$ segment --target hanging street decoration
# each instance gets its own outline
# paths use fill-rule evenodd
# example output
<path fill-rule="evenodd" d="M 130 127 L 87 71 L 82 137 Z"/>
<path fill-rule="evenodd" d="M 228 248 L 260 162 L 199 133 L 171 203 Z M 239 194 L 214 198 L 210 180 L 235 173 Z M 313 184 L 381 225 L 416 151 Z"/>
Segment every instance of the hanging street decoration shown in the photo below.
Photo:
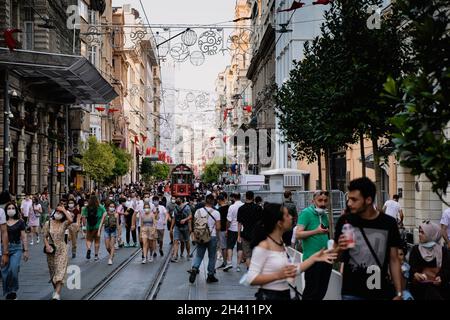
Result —
<path fill-rule="evenodd" d="M 197 34 L 194 30 L 188 29 L 181 37 L 181 39 L 184 45 L 189 46 L 194 46 L 197 41 Z"/>
<path fill-rule="evenodd" d="M 219 46 L 222 45 L 223 39 L 218 32 L 211 30 L 207 31 L 206 31 L 200 35 L 198 42 L 199 47 L 201 52 L 202 52 L 208 55 L 213 55 L 217 54 L 219 50 Z"/>
<path fill-rule="evenodd" d="M 173 59 L 177 62 L 185 62 L 188 58 L 190 55 L 189 48 L 183 44 L 181 43 L 174 45 L 170 50 L 170 54 Z"/>
<path fill-rule="evenodd" d="M 205 61 L 205 55 L 200 51 L 195 51 L 191 53 L 190 58 L 191 63 L 195 66 L 201 66 Z"/>

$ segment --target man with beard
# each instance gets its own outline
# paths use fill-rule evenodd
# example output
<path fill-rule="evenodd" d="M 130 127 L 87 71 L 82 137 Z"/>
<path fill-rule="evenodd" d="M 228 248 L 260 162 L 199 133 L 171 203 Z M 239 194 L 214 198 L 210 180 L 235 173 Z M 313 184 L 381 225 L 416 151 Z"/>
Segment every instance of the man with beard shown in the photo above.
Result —
<path fill-rule="evenodd" d="M 340 217 L 336 225 L 335 240 L 335 248 L 344 264 L 342 290 L 342 300 L 383 300 L 387 299 L 402 300 L 401 267 L 398 251 L 402 245 L 397 222 L 394 218 L 378 210 L 374 206 L 376 191 L 376 185 L 369 179 L 365 177 L 351 181 L 348 187 L 348 205 L 350 212 Z M 390 270 L 390 278 L 387 271 Z"/>
<path fill-rule="evenodd" d="M 309 207 L 304 209 L 300 214 L 297 225 L 296 234 L 297 240 L 302 240 L 303 248 L 303 261 L 307 259 L 319 251 L 327 248 L 327 243 L 329 239 L 329 223 L 326 210 L 328 204 L 329 196 L 328 191 L 316 191 L 313 196 L 313 204 Z M 303 300 L 322 300 L 326 294 L 331 273 L 332 265 L 324 262 L 318 262 L 305 271 L 305 286 L 303 294 Z"/>

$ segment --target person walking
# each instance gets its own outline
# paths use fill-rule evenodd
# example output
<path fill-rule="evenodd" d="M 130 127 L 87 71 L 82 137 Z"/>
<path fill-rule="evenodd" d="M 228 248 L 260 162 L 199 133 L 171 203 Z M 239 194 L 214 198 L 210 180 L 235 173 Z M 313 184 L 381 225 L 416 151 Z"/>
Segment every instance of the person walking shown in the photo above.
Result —
<path fill-rule="evenodd" d="M 217 236 L 220 232 L 220 213 L 213 209 L 214 202 L 214 198 L 212 194 L 209 194 L 205 199 L 205 206 L 196 211 L 194 217 L 194 234 L 208 234 L 209 241 L 203 243 L 196 237 L 197 247 L 196 253 L 190 273 L 189 280 L 190 283 L 194 283 L 205 254 L 206 250 L 208 250 L 208 269 L 207 283 L 211 283 L 218 282 L 218 280 L 215 276 L 215 270 L 217 250 Z M 206 232 L 202 232 L 205 227 Z"/>
<path fill-rule="evenodd" d="M 54 293 L 52 297 L 53 300 L 60 300 L 61 290 L 63 286 L 67 270 L 68 260 L 68 253 L 67 244 L 65 240 L 65 232 L 73 221 L 70 213 L 66 210 L 64 206 L 60 203 L 50 218 L 46 223 L 43 230 L 45 247 L 45 252 L 47 256 L 47 260 L 51 281 L 54 289 Z"/>
<path fill-rule="evenodd" d="M 157 239 L 159 246 L 159 250 L 160 256 L 164 255 L 163 247 L 164 241 L 164 233 L 166 225 L 167 222 L 169 218 L 169 214 L 163 204 L 160 204 L 159 197 L 155 195 L 152 199 L 158 218 L 156 225 L 157 233 Z M 156 252 L 155 250 L 154 257 L 156 257 Z"/>
<path fill-rule="evenodd" d="M 227 217 L 227 263 L 223 270 L 223 271 L 227 271 L 233 268 L 232 260 L 233 254 L 233 250 L 237 242 L 237 271 L 240 271 L 240 264 L 242 260 L 242 255 L 243 255 L 241 239 L 238 238 L 238 233 L 240 232 L 240 228 L 238 221 L 238 209 L 245 204 L 240 201 L 240 194 L 235 193 L 231 196 L 234 201 L 234 203 L 229 207 Z"/>
<path fill-rule="evenodd" d="M 3 210 L 6 201 L 7 204 L 10 200 L 9 193 L 2 192 L 0 195 L 0 238 L 1 242 L 0 251 L 1 253 L 0 268 L 7 265 L 9 262 L 9 250 L 8 252 L 9 242 L 7 228 L 6 219 L 6 215 L 4 209 Z"/>
<path fill-rule="evenodd" d="M 441 232 L 445 242 L 447 249 L 450 250 L 450 208 L 447 208 L 443 213 L 440 221 L 441 227 Z"/>
<path fill-rule="evenodd" d="M 27 193 L 25 197 L 22 202 L 20 207 L 22 215 L 22 219 L 23 219 L 27 227 L 27 230 L 29 227 L 28 222 L 28 218 L 30 214 L 30 212 L 32 208 L 33 202 L 31 198 L 30 194 Z"/>
<path fill-rule="evenodd" d="M 30 228 L 30 239 L 31 237 L 30 245 L 34 245 L 34 239 L 33 235 L 37 236 L 36 237 L 36 243 L 39 244 L 40 242 L 39 234 L 40 220 L 40 216 L 42 213 L 42 208 L 38 198 L 35 195 L 32 200 L 32 205 L 30 210 L 29 211 L 29 218 L 28 225 Z"/>
<path fill-rule="evenodd" d="M 176 206 L 174 212 L 174 216 L 172 220 L 171 229 L 174 235 L 174 245 L 173 249 L 171 262 L 178 262 L 178 247 L 181 243 L 185 243 L 188 259 L 190 254 L 190 237 L 191 229 L 189 221 L 193 218 L 192 217 L 189 205 L 187 203 L 183 204 L 183 200 L 180 198 L 176 198 Z"/>
<path fill-rule="evenodd" d="M 237 220 L 239 224 L 238 240 L 242 245 L 243 254 L 247 268 L 248 269 L 250 265 L 252 254 L 251 242 L 254 238 L 254 230 L 256 225 L 261 221 L 262 217 L 262 208 L 254 202 L 254 194 L 251 190 L 246 193 L 246 203 L 239 208 L 238 213 Z"/>
<path fill-rule="evenodd" d="M 374 207 L 376 192 L 376 186 L 369 178 L 363 177 L 351 181 L 348 187 L 348 205 L 350 209 L 350 214 L 346 214 L 340 217 L 336 225 L 336 230 L 334 239 L 336 251 L 344 264 L 343 269 L 342 300 L 384 300 L 388 299 L 403 300 L 401 265 L 398 252 L 402 245 L 397 222 L 394 218 L 379 211 Z M 381 280 L 374 285 L 373 282 L 374 272 L 378 273 L 377 277 Z"/>
<path fill-rule="evenodd" d="M 255 286 L 260 287 L 255 295 L 258 300 L 291 300 L 291 294 L 290 289 L 294 287 L 295 277 L 317 263 L 327 263 L 331 265 L 338 255 L 331 251 L 320 250 L 301 263 L 295 264 L 290 257 L 283 241 L 283 234 L 292 228 L 292 217 L 289 213 L 287 208 L 280 204 L 267 203 L 264 208 L 261 220 L 255 228 L 255 235 L 251 245 L 253 252 L 249 270 L 245 277 L 243 282 Z"/>
<path fill-rule="evenodd" d="M 172 227 L 171 229 L 172 220 L 174 215 L 174 211 L 176 206 L 176 201 L 175 197 L 171 197 L 170 201 L 167 205 L 166 208 L 168 212 L 169 215 L 167 223 L 167 230 L 169 231 L 170 241 L 170 245 L 173 245 L 174 241 L 174 237 Z"/>
<path fill-rule="evenodd" d="M 91 250 L 92 242 L 94 242 L 95 256 L 94 260 L 98 262 L 99 258 L 98 256 L 100 245 L 100 238 L 99 231 L 100 225 L 103 215 L 106 211 L 104 206 L 100 205 L 98 197 L 94 194 L 92 194 L 89 199 L 88 205 L 82 209 L 82 215 L 87 232 L 86 235 L 86 246 L 87 248 L 86 259 L 91 259 Z"/>
<path fill-rule="evenodd" d="M 48 219 L 48 216 L 51 210 L 50 209 L 50 205 L 48 197 L 48 194 L 45 192 L 43 192 L 40 197 L 40 204 L 42 208 L 42 213 L 40 217 L 40 222 L 41 232 L 45 223 Z"/>
<path fill-rule="evenodd" d="M 4 253 L 8 254 L 9 260 L 7 264 L 2 265 L 1 271 L 3 286 L 3 293 L 7 301 L 8 300 L 17 300 L 17 293 L 19 289 L 19 278 L 20 262 L 23 256 L 24 262 L 28 261 L 29 255 L 25 223 L 20 217 L 20 212 L 14 203 L 9 203 L 5 205 L 6 213 L 6 220 L 8 239 L 7 246 L 8 246 Z"/>
<path fill-rule="evenodd" d="M 72 259 L 76 258 L 77 247 L 78 233 L 80 229 L 81 221 L 81 214 L 76 204 L 76 200 L 74 198 L 70 198 L 68 202 L 68 206 L 67 210 L 71 213 L 73 222 L 68 228 L 69 232 L 69 237 L 71 242 L 72 248 Z"/>
<path fill-rule="evenodd" d="M 112 265 L 113 263 L 117 233 L 118 223 L 119 219 L 119 215 L 117 211 L 115 203 L 112 201 L 107 201 L 107 209 L 108 207 L 107 213 L 103 214 L 98 233 L 104 225 L 104 230 L 105 246 L 108 253 L 109 254 L 108 265 Z M 100 237 L 100 233 L 98 236 Z"/>
<path fill-rule="evenodd" d="M 220 193 L 217 199 L 219 206 L 218 210 L 220 214 L 220 227 L 221 225 L 219 236 L 219 247 L 221 251 L 222 255 L 223 263 L 217 268 L 224 268 L 227 264 L 227 219 L 229 208 L 227 201 L 227 193 Z"/>
<path fill-rule="evenodd" d="M 329 239 L 329 223 L 326 210 L 330 194 L 326 191 L 316 191 L 313 196 L 313 204 L 301 211 L 297 224 L 296 233 L 296 239 L 302 241 L 303 255 L 303 259 L 307 259 L 314 254 L 319 251 L 327 248 L 327 243 Z M 327 291 L 332 269 L 330 264 L 325 263 L 317 263 L 305 272 L 305 287 L 303 293 L 303 300 L 323 300 Z"/>
<path fill-rule="evenodd" d="M 149 262 L 153 262 L 153 252 L 155 251 L 156 247 L 157 234 L 156 225 L 158 218 L 156 211 L 156 209 L 152 209 L 151 204 L 146 202 L 144 205 L 144 213 L 141 218 L 141 236 L 143 240 L 143 253 L 142 264 L 144 264 L 148 261 Z"/>
<path fill-rule="evenodd" d="M 385 214 L 389 215 L 394 218 L 397 222 L 399 226 L 403 226 L 404 213 L 399 203 L 399 195 L 395 194 L 392 200 L 387 200 L 384 205 L 382 209 Z"/>

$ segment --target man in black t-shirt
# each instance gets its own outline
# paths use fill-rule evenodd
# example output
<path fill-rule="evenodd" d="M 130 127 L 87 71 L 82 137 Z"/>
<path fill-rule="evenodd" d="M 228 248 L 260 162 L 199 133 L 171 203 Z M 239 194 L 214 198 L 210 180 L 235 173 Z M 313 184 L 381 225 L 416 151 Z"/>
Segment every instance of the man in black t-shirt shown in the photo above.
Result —
<path fill-rule="evenodd" d="M 395 219 L 375 209 L 373 205 L 376 193 L 375 184 L 369 179 L 365 177 L 351 181 L 348 187 L 348 205 L 351 212 L 340 217 L 336 226 L 335 238 L 336 248 L 344 265 L 342 289 L 342 300 L 380 300 L 393 299 L 402 300 L 401 275 L 401 266 L 397 251 L 401 246 L 400 234 Z M 387 274 L 390 270 L 390 278 Z"/>
<path fill-rule="evenodd" d="M 220 220 L 220 225 L 221 227 L 219 237 L 218 236 L 219 241 L 219 245 L 222 253 L 223 261 L 223 263 L 217 268 L 223 268 L 226 266 L 227 256 L 227 218 L 229 206 L 227 202 L 227 195 L 226 193 L 222 193 L 217 197 L 218 205 L 219 203 L 219 208 L 218 210 L 220 214 L 221 219 Z"/>
<path fill-rule="evenodd" d="M 254 203 L 254 193 L 251 191 L 246 191 L 246 200 L 245 204 L 239 207 L 237 216 L 238 226 L 238 242 L 242 242 L 242 248 L 247 268 L 249 268 L 250 264 L 250 259 L 252 254 L 251 243 L 254 237 L 254 229 L 257 224 L 262 218 L 262 207 Z"/>

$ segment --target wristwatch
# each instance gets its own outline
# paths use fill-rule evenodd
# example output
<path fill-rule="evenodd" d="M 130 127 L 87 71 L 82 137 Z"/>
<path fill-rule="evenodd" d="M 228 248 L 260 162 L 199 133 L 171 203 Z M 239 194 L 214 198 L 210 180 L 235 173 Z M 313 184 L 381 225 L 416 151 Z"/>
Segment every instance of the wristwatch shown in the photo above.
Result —
<path fill-rule="evenodd" d="M 402 297 L 403 296 L 403 292 L 399 291 L 396 293 L 397 298 L 398 297 Z"/>

